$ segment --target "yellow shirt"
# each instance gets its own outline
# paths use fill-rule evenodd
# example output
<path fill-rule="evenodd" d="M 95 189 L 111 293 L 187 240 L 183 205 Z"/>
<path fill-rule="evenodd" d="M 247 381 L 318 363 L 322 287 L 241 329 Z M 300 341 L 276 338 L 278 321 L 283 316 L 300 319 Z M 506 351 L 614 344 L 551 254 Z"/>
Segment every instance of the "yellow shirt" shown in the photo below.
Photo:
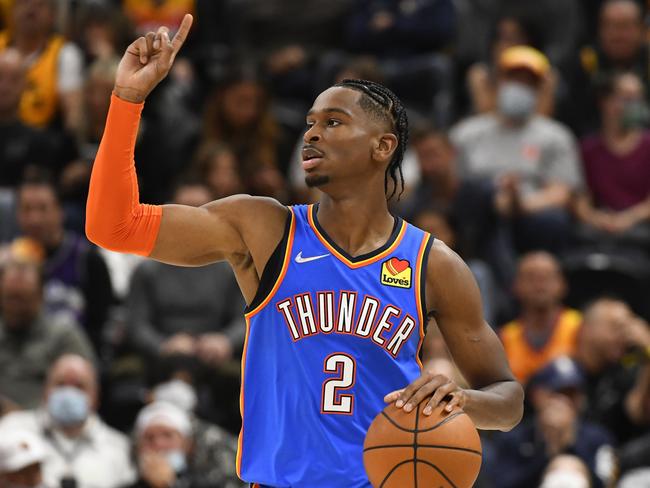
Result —
<path fill-rule="evenodd" d="M 53 120 L 59 110 L 59 97 L 57 88 L 58 76 L 58 58 L 65 41 L 61 35 L 52 35 L 45 47 L 28 69 L 27 74 L 26 86 L 21 98 L 19 110 L 20 118 L 25 124 L 35 127 L 45 127 Z M 0 35 L 0 50 L 6 49 L 10 42 L 9 31 L 2 31 Z"/>
<path fill-rule="evenodd" d="M 517 380 L 524 384 L 530 377 L 549 362 L 560 355 L 573 355 L 575 348 L 577 335 L 582 319 L 580 312 L 572 309 L 564 309 L 559 315 L 554 326 L 554 330 L 544 347 L 540 349 L 536 349 L 529 344 L 524 333 L 524 326 L 518 319 L 506 324 L 501 330 L 500 335 L 511 368 Z"/>

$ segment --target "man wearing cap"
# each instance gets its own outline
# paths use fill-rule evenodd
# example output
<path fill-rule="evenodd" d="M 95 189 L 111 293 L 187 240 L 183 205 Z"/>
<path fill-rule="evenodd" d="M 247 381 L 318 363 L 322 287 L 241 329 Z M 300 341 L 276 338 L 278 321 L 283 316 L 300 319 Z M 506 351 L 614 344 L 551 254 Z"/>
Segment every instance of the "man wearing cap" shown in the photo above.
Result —
<path fill-rule="evenodd" d="M 547 58 L 536 49 L 526 46 L 516 46 L 504 50 L 499 59 L 499 75 L 497 89 L 497 108 L 495 112 L 473 116 L 458 123 L 449 134 L 458 154 L 459 173 L 463 179 L 483 181 L 482 194 L 484 205 L 478 205 L 477 209 L 484 208 L 486 220 L 497 219 L 514 232 L 515 243 L 519 251 L 542 248 L 551 251 L 560 251 L 565 243 L 569 228 L 569 215 L 567 211 L 572 191 L 581 185 L 576 142 L 568 129 L 552 119 L 535 113 L 542 80 L 550 68 Z M 497 266 L 506 266 L 513 270 L 514 265 L 511 254 L 499 256 L 503 262 L 492 262 Z M 503 248 L 503 239 L 497 247 Z M 496 236 L 485 236 L 488 240 Z"/>
<path fill-rule="evenodd" d="M 175 405 L 164 401 L 156 401 L 141 409 L 135 423 L 135 440 L 139 479 L 128 488 L 206 488 L 210 487 L 237 488 L 244 486 L 234 471 L 234 451 L 219 453 L 213 460 L 209 469 L 203 469 L 195 462 L 192 419 L 188 413 Z"/>
<path fill-rule="evenodd" d="M 64 355 L 55 362 L 49 371 L 43 398 L 43 407 L 33 410 L 13 412 L 3 417 L 0 423 L 0 439 L 4 438 L 7 432 L 18 430 L 27 431 L 39 437 L 46 448 L 47 455 L 43 463 L 43 477 L 49 485 L 65 488 L 116 488 L 133 481 L 134 473 L 130 458 L 130 448 L 128 438 L 105 424 L 96 413 L 98 402 L 98 387 L 95 369 L 89 361 L 78 355 Z"/>
<path fill-rule="evenodd" d="M 0 488 L 45 488 L 41 471 L 41 463 L 46 459 L 46 448 L 38 436 L 26 431 L 17 430 L 4 433 L 0 437 Z"/>
<path fill-rule="evenodd" d="M 577 456 L 588 467 L 594 488 L 609 486 L 615 473 L 614 440 L 610 432 L 598 425 L 583 419 L 582 414 L 585 405 L 584 388 L 585 377 L 579 367 L 569 356 L 561 356 L 547 365 L 532 378 L 527 389 L 527 396 L 533 411 L 519 426 L 507 433 L 497 433 L 493 439 L 494 443 L 489 449 L 494 451 L 485 456 L 489 466 L 485 467 L 498 481 L 499 488 L 537 487 L 546 468 L 557 455 L 570 454 Z"/>

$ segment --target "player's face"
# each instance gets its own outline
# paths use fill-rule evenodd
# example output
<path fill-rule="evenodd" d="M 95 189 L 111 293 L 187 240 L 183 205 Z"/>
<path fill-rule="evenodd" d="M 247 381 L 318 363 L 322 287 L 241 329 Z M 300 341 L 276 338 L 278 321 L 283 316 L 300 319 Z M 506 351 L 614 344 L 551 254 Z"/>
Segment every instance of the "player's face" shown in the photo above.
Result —
<path fill-rule="evenodd" d="M 333 87 L 320 94 L 309 111 L 306 118 L 307 130 L 304 135 L 304 144 L 302 154 L 302 166 L 306 173 L 305 180 L 308 186 L 324 186 L 328 183 L 366 174 L 373 162 L 372 149 L 378 142 L 383 131 L 380 123 L 371 119 L 361 107 L 358 102 L 361 95 L 358 91 L 341 87 Z"/>

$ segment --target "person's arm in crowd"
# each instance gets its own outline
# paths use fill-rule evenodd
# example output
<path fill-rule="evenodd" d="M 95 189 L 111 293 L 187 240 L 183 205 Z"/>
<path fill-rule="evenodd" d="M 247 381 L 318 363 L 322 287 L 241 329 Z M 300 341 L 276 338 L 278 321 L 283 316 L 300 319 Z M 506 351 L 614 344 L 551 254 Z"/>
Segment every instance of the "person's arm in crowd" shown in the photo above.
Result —
<path fill-rule="evenodd" d="M 594 206 L 588 193 L 583 192 L 576 196 L 575 207 L 575 215 L 584 223 L 598 229 L 613 233 L 622 232 L 642 222 L 650 220 L 650 196 L 645 200 L 622 211 L 617 212 L 600 210 Z"/>
<path fill-rule="evenodd" d="M 571 190 L 569 186 L 560 182 L 551 182 L 538 191 L 524 197 L 520 198 L 520 209 L 525 214 L 530 214 L 551 208 L 568 208 L 571 198 Z"/>
<path fill-rule="evenodd" d="M 625 408 L 630 419 L 637 425 L 646 425 L 650 424 L 650 326 L 642 319 L 636 316 L 627 326 L 626 333 L 629 344 L 639 352 L 644 361 L 637 375 L 635 384 L 631 391 L 627 394 L 625 401 Z"/>
<path fill-rule="evenodd" d="M 86 255 L 86 274 L 83 283 L 83 292 L 86 303 L 85 312 L 86 329 L 90 340 L 98 354 L 100 355 L 104 339 L 103 334 L 109 315 L 110 308 L 114 302 L 113 288 L 107 266 L 103 258 L 96 249 L 91 249 Z"/>
<path fill-rule="evenodd" d="M 47 327 L 58 328 L 58 333 L 56 336 L 57 346 L 52 350 L 56 351 L 52 360 L 64 354 L 77 354 L 87 359 L 97 366 L 97 358 L 94 349 L 82 328 L 77 323 L 71 323 L 67 321 L 49 323 Z"/>
<path fill-rule="evenodd" d="M 143 261 L 135 270 L 132 275 L 126 302 L 126 313 L 127 339 L 137 352 L 148 357 L 154 357 L 158 355 L 165 338 L 153 324 L 153 309 L 151 293 L 152 289 L 147 263 Z"/>

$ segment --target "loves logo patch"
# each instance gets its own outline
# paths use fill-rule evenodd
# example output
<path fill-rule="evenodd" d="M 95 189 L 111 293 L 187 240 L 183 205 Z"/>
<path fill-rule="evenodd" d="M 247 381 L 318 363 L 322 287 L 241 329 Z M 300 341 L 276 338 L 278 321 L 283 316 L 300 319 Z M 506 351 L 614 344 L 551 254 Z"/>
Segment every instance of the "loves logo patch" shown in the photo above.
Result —
<path fill-rule="evenodd" d="M 396 257 L 394 257 L 382 263 L 381 276 L 380 281 L 382 285 L 405 288 L 410 288 L 411 285 L 412 269 L 408 260 L 401 260 Z"/>

